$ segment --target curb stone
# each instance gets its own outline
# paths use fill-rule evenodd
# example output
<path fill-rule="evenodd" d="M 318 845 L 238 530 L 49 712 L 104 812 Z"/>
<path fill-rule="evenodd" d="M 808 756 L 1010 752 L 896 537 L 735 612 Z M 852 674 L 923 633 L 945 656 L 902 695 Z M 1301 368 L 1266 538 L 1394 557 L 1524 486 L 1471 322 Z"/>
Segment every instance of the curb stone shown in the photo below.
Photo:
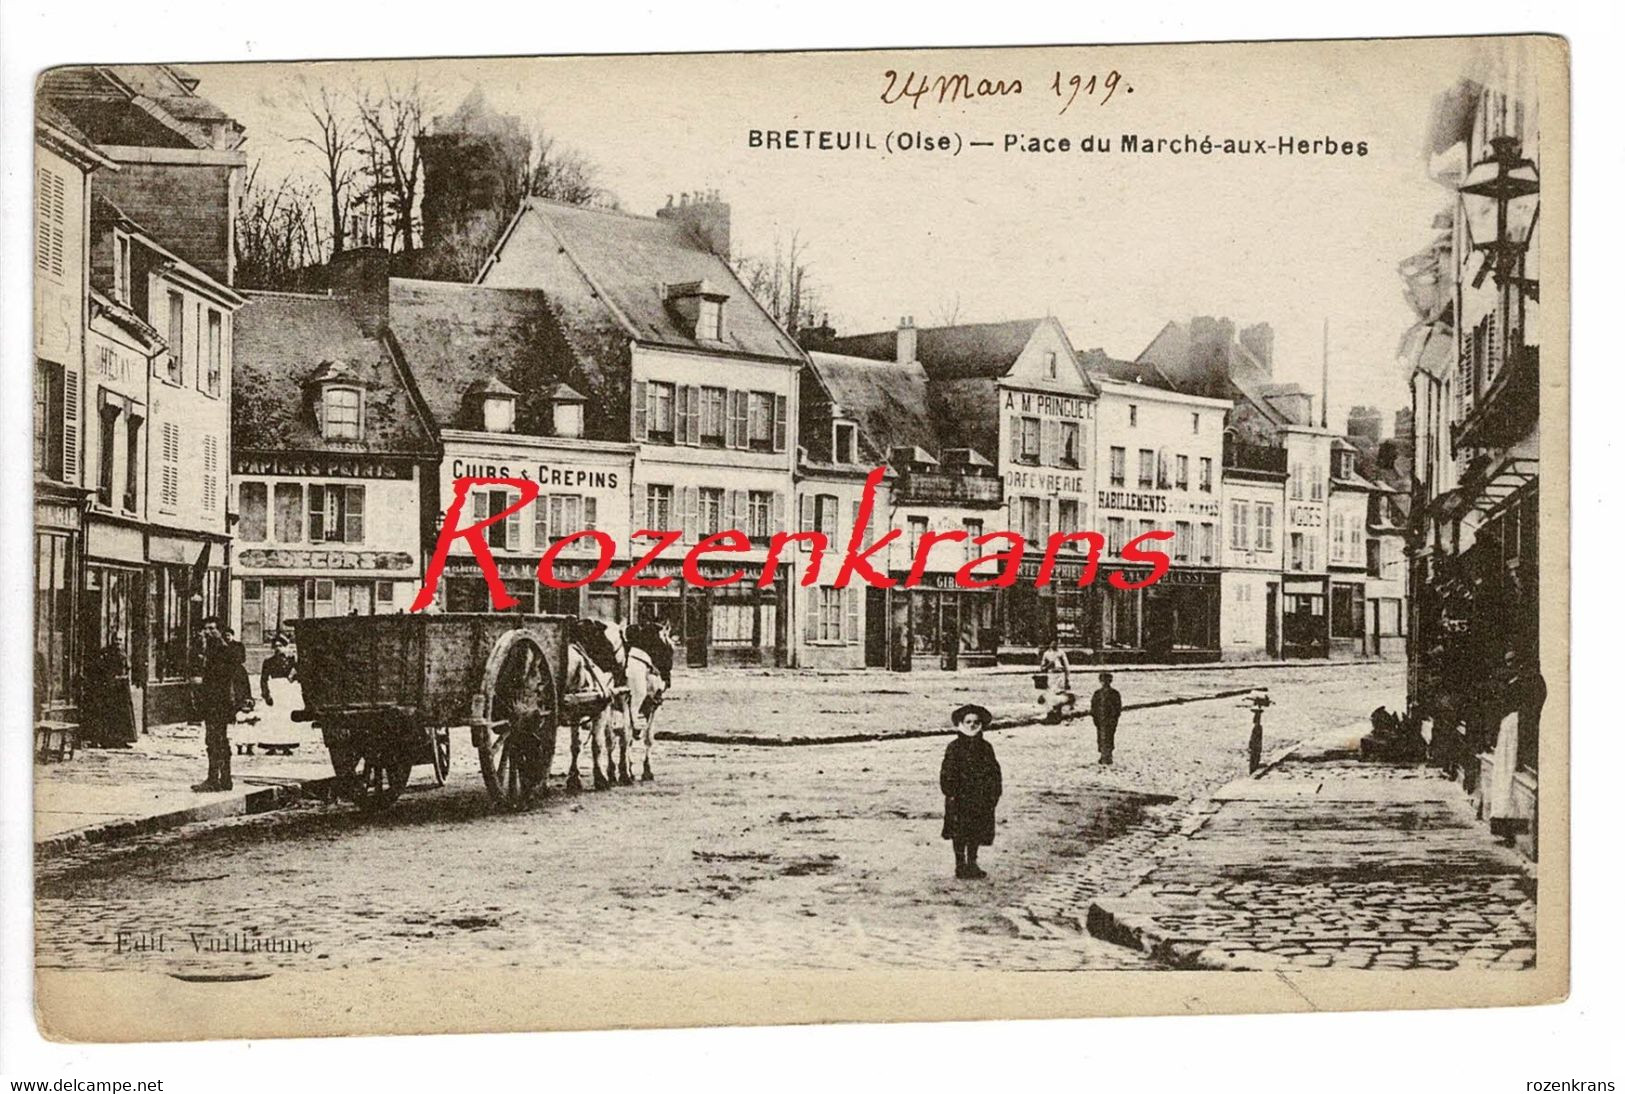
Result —
<path fill-rule="evenodd" d="M 193 823 L 236 816 L 261 814 L 287 808 L 305 798 L 329 798 L 336 789 L 337 777 L 326 777 L 301 782 L 292 780 L 262 787 L 231 799 L 208 803 L 145 817 L 127 818 L 87 826 L 35 841 L 34 856 L 37 861 L 89 846 L 100 846 Z"/>

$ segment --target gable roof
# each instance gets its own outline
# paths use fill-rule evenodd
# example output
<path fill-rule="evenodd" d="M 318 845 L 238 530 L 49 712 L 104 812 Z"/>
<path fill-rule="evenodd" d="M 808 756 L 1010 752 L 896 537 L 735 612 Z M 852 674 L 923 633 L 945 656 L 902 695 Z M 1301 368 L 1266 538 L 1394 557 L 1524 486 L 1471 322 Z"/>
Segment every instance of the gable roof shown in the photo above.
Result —
<path fill-rule="evenodd" d="M 558 384 L 565 384 L 584 395 L 587 439 L 626 440 L 629 432 L 630 362 L 627 338 L 590 306 L 555 299 L 539 289 L 494 288 L 460 283 L 391 278 L 388 287 L 388 326 L 437 430 L 470 426 L 463 418 L 464 399 L 476 385 L 498 380 L 517 393 L 516 430 L 541 434 L 551 431 L 551 400 Z"/>
<path fill-rule="evenodd" d="M 1154 363 L 1147 361 L 1124 361 L 1110 357 L 1102 349 L 1093 348 L 1080 356 L 1080 363 L 1086 371 L 1115 381 L 1139 384 L 1171 392 L 1178 390 Z"/>
<path fill-rule="evenodd" d="M 873 466 L 886 462 L 893 447 L 917 447 L 938 455 L 942 449 L 928 410 L 927 375 L 919 363 L 900 365 L 893 361 L 883 361 L 819 351 L 810 352 L 811 370 L 840 414 L 857 422 L 861 455 Z"/>
<path fill-rule="evenodd" d="M 631 215 L 620 211 L 570 205 L 533 198 L 522 207 L 475 280 L 480 285 L 496 284 L 537 289 L 571 305 L 559 317 L 568 324 L 580 321 L 597 330 L 612 325 L 626 338 L 643 343 L 713 353 L 805 361 L 801 348 L 756 301 L 723 258 L 711 252 L 688 228 L 676 220 Z M 709 291 L 726 294 L 723 343 L 697 339 L 664 297 L 666 288 L 704 282 Z"/>
<path fill-rule="evenodd" d="M 386 454 L 429 455 L 436 451 L 433 438 L 408 378 L 382 335 L 366 333 L 350 303 L 339 297 L 250 292 L 248 302 L 234 316 L 232 366 L 232 440 L 235 450 L 320 450 Z M 348 370 L 365 385 L 364 432 L 359 441 L 324 440 L 308 402 L 308 382 L 325 367 L 331 372 L 335 366 Z"/>
<path fill-rule="evenodd" d="M 917 329 L 916 357 L 931 380 L 990 379 L 1006 375 L 1045 318 L 1037 318 Z M 833 338 L 827 343 L 833 352 L 876 360 L 896 360 L 898 331 L 892 330 Z"/>
<path fill-rule="evenodd" d="M 240 139 L 241 127 L 215 104 L 195 93 L 196 80 L 165 65 L 125 65 L 95 66 L 81 65 L 57 67 L 42 74 L 38 83 L 38 98 L 54 105 L 97 144 L 205 149 L 213 147 L 210 130 L 223 125 Z"/>
<path fill-rule="evenodd" d="M 1189 324 L 1169 320 L 1135 360 L 1156 365 L 1173 389 L 1187 394 L 1214 395 L 1248 403 L 1273 426 L 1289 424 L 1287 417 L 1268 402 L 1264 388 L 1270 383 L 1271 373 L 1245 346 L 1233 338 L 1228 342 L 1224 352 L 1224 391 L 1218 391 L 1196 379 L 1190 367 L 1194 350 Z"/>

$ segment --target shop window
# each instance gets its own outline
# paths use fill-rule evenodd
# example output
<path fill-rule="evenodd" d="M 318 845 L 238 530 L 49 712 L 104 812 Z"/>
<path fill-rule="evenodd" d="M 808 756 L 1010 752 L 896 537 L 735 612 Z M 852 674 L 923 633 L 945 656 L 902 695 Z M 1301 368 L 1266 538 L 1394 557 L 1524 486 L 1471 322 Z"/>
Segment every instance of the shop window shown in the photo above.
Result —
<path fill-rule="evenodd" d="M 748 647 L 756 644 L 756 607 L 755 601 L 720 597 L 713 602 L 711 610 L 711 638 L 713 646 L 724 647 Z"/>
<path fill-rule="evenodd" d="M 274 521 L 274 539 L 280 543 L 299 543 L 303 541 L 303 486 L 293 483 L 276 483 L 273 487 Z"/>
<path fill-rule="evenodd" d="M 1363 591 L 1356 586 L 1348 584 L 1333 584 L 1331 592 L 1331 626 L 1333 638 L 1360 638 L 1365 613 Z"/>
<path fill-rule="evenodd" d="M 1123 590 L 1108 586 L 1104 590 L 1106 609 L 1104 623 L 1103 644 L 1110 648 L 1137 648 L 1139 644 L 1139 621 L 1141 594 L 1139 590 Z"/>
<path fill-rule="evenodd" d="M 43 709 L 67 702 L 72 692 L 72 670 L 69 655 L 69 638 L 71 625 L 74 563 L 72 545 L 68 537 L 49 533 L 37 533 L 35 539 L 35 637 L 34 664 L 36 705 Z"/>
<path fill-rule="evenodd" d="M 244 481 L 239 486 L 238 504 L 239 518 L 235 533 L 240 541 L 251 543 L 264 542 L 267 531 L 267 485 L 262 482 Z"/>

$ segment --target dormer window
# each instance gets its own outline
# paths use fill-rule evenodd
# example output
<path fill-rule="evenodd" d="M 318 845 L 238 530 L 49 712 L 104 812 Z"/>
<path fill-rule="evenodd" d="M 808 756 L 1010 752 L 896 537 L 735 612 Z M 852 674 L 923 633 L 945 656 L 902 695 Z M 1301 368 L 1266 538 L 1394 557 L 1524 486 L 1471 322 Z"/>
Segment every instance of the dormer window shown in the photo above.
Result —
<path fill-rule="evenodd" d="M 666 303 L 678 316 L 689 333 L 698 341 L 711 342 L 723 342 L 725 333 L 724 307 L 729 295 L 706 280 L 665 286 L 663 296 Z"/>
<path fill-rule="evenodd" d="M 491 433 L 513 433 L 516 428 L 516 413 L 517 393 L 495 375 L 470 384 L 464 396 L 464 417 L 467 427 Z"/>
<path fill-rule="evenodd" d="M 833 462 L 841 464 L 854 464 L 858 463 L 857 446 L 857 428 L 855 423 L 851 421 L 838 420 L 833 423 L 832 455 Z"/>
<path fill-rule="evenodd" d="M 361 436 L 361 392 L 357 388 L 328 385 L 322 391 L 322 434 L 325 440 L 359 440 Z"/>
<path fill-rule="evenodd" d="M 584 434 L 584 409 L 585 397 L 566 384 L 560 383 L 553 386 L 547 393 L 552 409 L 553 436 L 563 438 L 581 438 Z"/>

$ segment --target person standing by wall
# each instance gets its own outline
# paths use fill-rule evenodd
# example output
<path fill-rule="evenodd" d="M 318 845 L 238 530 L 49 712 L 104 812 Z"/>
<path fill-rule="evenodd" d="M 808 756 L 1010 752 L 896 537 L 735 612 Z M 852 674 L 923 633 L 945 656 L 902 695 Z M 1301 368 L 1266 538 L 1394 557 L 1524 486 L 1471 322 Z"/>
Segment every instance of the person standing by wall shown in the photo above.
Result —
<path fill-rule="evenodd" d="M 1113 674 L 1103 671 L 1099 676 L 1101 686 L 1091 696 L 1091 715 L 1096 727 L 1099 764 L 1112 765 L 1116 731 L 1122 708 L 1121 694 L 1112 686 Z"/>
<path fill-rule="evenodd" d="M 942 837 L 953 842 L 956 864 L 955 877 L 963 879 L 982 879 L 987 875 L 977 864 L 978 848 L 993 843 L 995 830 L 995 807 L 1002 793 L 1002 773 L 991 744 L 984 739 L 983 732 L 992 722 L 990 711 L 980 705 L 968 704 L 957 708 L 950 717 L 958 732 L 945 751 L 939 781 L 945 800 Z"/>

